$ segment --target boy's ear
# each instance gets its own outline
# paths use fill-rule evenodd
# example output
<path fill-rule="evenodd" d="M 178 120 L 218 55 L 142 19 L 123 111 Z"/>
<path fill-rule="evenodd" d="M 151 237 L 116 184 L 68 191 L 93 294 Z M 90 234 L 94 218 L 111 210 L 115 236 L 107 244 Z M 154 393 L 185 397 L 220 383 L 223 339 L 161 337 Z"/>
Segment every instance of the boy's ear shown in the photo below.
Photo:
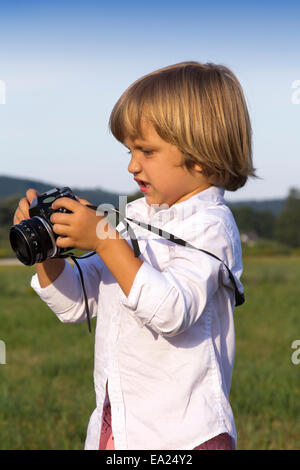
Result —
<path fill-rule="evenodd" d="M 203 169 L 202 171 L 202 166 L 198 165 L 199 164 L 194 163 L 194 170 L 198 172 L 202 173 Z"/>

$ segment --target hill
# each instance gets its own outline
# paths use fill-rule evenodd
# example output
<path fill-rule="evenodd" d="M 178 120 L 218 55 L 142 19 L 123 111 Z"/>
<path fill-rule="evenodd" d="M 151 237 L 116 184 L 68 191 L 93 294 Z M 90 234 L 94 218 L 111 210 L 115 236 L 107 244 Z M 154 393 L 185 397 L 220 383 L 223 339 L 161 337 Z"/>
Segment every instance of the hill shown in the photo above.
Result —
<path fill-rule="evenodd" d="M 232 202 L 227 202 L 228 206 L 234 208 L 242 207 L 243 206 L 247 206 L 256 211 L 269 211 L 275 216 L 276 216 L 280 213 L 283 208 L 285 201 L 285 199 L 271 199 L 269 200 L 251 200 Z"/>
<path fill-rule="evenodd" d="M 43 182 L 35 180 L 26 179 L 4 176 L 0 176 L 0 198 L 6 198 L 10 196 L 18 195 L 23 196 L 28 188 L 32 187 L 40 192 L 44 192 L 56 186 L 56 184 L 52 182 Z M 105 191 L 100 188 L 93 188 L 79 189 L 75 187 L 72 187 L 73 192 L 80 197 L 88 200 L 95 205 L 98 205 L 102 203 L 108 203 L 118 207 L 119 201 L 118 194 Z M 229 207 L 236 208 L 243 206 L 248 206 L 257 211 L 262 211 L 267 210 L 277 216 L 282 209 L 285 199 L 276 199 L 272 200 L 249 200 L 237 202 L 227 202 Z M 130 199 L 134 199 L 142 195 L 138 193 L 129 195 Z"/>
<path fill-rule="evenodd" d="M 56 183 L 50 182 L 43 182 L 35 180 L 26 179 L 4 176 L 0 176 L 0 198 L 6 198 L 12 196 L 19 195 L 20 197 L 24 196 L 28 188 L 33 188 L 41 193 L 45 192 L 54 187 L 60 187 Z M 93 189 L 79 189 L 75 187 L 72 187 L 73 192 L 80 197 L 88 200 L 95 205 L 98 205 L 102 203 L 109 203 L 117 206 L 119 202 L 117 194 L 105 191 L 97 188 Z"/>

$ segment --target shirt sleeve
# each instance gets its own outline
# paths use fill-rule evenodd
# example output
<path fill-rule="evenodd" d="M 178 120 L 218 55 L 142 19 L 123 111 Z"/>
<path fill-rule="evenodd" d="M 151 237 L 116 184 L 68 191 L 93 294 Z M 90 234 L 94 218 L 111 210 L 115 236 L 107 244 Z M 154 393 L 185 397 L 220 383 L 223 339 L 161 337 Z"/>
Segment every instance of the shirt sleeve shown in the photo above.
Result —
<path fill-rule="evenodd" d="M 37 274 L 32 277 L 31 286 L 41 298 L 57 316 L 60 321 L 68 323 L 75 323 L 87 320 L 87 317 L 82 287 L 77 267 L 72 268 L 69 262 L 65 261 L 65 266 L 62 272 L 54 282 L 43 289 L 40 285 Z M 99 286 L 101 279 L 101 275 L 104 264 L 97 254 L 87 259 L 77 260 L 80 265 L 82 272 L 89 308 L 91 319 L 97 315 L 98 304 Z"/>
<path fill-rule="evenodd" d="M 129 309 L 141 326 L 147 325 L 159 334 L 166 336 L 174 336 L 186 330 L 198 320 L 206 307 L 221 286 L 232 287 L 226 268 L 221 262 L 207 254 L 192 248 L 176 245 L 172 247 L 172 254 L 170 264 L 162 271 L 157 270 L 149 263 L 144 261 L 136 276 L 128 297 L 122 294 L 122 304 Z M 232 247 L 229 239 L 221 235 L 220 224 L 216 223 L 203 226 L 201 232 L 193 232 L 188 241 L 192 244 L 215 254 L 229 266 L 232 262 Z"/>

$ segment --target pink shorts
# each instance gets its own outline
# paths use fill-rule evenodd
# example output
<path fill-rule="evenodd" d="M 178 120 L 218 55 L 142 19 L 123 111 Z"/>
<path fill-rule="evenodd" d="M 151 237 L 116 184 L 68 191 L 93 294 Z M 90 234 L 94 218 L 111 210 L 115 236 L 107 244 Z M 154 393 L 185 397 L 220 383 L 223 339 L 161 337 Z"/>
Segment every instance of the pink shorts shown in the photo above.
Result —
<path fill-rule="evenodd" d="M 99 450 L 114 450 L 114 438 L 112 433 L 111 420 L 111 412 L 110 403 L 108 402 L 103 408 L 102 422 L 102 426 L 100 439 L 99 446 Z M 223 433 L 205 442 L 193 449 L 194 450 L 234 450 L 234 444 L 233 440 L 230 435 L 226 433 Z"/>

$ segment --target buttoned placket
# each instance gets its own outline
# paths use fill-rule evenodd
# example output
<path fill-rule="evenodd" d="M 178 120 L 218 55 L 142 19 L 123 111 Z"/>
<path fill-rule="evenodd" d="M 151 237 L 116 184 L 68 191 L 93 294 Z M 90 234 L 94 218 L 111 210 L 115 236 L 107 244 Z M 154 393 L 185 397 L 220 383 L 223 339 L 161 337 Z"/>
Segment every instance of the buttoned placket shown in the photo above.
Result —
<path fill-rule="evenodd" d="M 110 341 L 108 345 L 108 391 L 111 404 L 112 418 L 112 429 L 114 437 L 115 447 L 120 450 L 125 450 L 129 447 L 127 445 L 125 408 L 121 388 L 121 383 L 118 363 L 117 359 L 118 341 L 121 319 L 121 309 L 124 308 L 122 300 L 119 300 L 118 311 L 116 312 L 112 312 L 112 316 L 110 324 L 110 331 L 107 337 Z M 150 233 L 148 235 L 146 230 L 132 223 L 135 235 L 138 240 L 139 246 L 141 253 L 141 258 L 143 258 L 142 252 L 143 253 L 147 245 Z M 129 235 L 127 231 L 123 231 L 122 235 L 125 239 L 129 240 Z M 158 223 L 157 214 L 156 214 L 151 218 Z"/>

